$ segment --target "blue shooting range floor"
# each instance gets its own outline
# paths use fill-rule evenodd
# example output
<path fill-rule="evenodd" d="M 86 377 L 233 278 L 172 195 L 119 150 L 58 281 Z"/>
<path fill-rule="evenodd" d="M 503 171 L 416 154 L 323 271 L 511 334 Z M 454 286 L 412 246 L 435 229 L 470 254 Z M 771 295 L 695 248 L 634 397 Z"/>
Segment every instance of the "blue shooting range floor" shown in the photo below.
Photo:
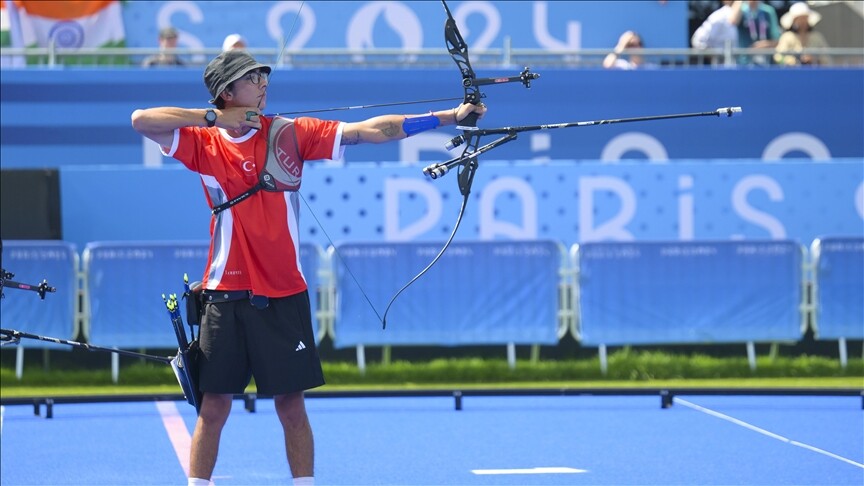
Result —
<path fill-rule="evenodd" d="M 352 398 L 308 398 L 307 405 L 316 441 L 316 485 L 595 485 L 864 485 L 864 414 L 861 396 L 676 396 L 672 408 L 663 409 L 657 396 L 464 397 L 462 411 L 455 410 L 453 397 Z M 188 464 L 188 441 L 195 422 L 194 409 L 182 401 L 117 403 L 55 404 L 51 420 L 34 414 L 34 406 L 4 406 L 0 448 L 0 484 L 5 485 L 185 485 L 184 464 Z M 291 484 L 280 428 L 271 399 L 258 399 L 255 413 L 247 412 L 238 399 L 224 432 L 213 482 L 226 485 Z"/>

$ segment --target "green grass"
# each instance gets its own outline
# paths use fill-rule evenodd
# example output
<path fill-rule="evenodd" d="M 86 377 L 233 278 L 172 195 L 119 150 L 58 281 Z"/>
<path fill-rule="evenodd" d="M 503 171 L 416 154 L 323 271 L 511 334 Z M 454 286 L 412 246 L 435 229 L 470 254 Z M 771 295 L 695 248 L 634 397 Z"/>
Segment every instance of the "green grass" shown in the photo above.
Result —
<path fill-rule="evenodd" d="M 472 358 L 464 359 L 438 359 L 425 362 L 398 361 L 386 365 L 372 362 L 362 375 L 356 365 L 348 363 L 323 363 L 328 390 L 363 389 L 414 389 L 520 387 L 525 388 L 634 387 L 827 387 L 864 388 L 864 359 L 852 359 L 844 370 L 837 359 L 810 356 L 757 358 L 757 370 L 752 371 L 746 358 L 731 357 L 719 358 L 696 354 L 686 355 L 649 351 L 633 351 L 625 348 L 609 355 L 607 375 L 601 374 L 598 359 L 542 361 L 518 361 L 515 369 L 510 369 L 505 360 Z M 135 363 L 121 368 L 118 384 L 112 383 L 109 369 L 69 369 L 46 371 L 28 368 L 19 382 L 10 368 L 0 368 L 0 394 L 3 398 L 41 396 L 123 394 L 173 394 L 181 393 L 169 366 L 150 363 Z"/>

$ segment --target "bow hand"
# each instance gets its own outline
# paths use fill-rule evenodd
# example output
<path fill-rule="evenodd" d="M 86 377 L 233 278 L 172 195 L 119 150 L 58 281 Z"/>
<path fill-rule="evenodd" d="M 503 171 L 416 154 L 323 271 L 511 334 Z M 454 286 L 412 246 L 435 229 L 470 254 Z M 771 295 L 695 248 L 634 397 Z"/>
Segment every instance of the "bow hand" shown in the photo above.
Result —
<path fill-rule="evenodd" d="M 487 111 L 487 106 L 481 102 L 476 104 L 464 103 L 457 107 L 454 113 L 454 121 L 458 128 L 464 127 L 475 128 L 477 120 L 482 118 Z"/>

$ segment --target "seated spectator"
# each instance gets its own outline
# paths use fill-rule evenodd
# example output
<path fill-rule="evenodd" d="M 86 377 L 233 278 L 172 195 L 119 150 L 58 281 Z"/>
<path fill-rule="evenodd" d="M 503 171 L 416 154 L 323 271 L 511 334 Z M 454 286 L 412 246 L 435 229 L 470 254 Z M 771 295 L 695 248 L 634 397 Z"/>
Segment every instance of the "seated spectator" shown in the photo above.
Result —
<path fill-rule="evenodd" d="M 644 48 L 641 37 L 635 32 L 631 31 L 627 31 L 620 36 L 618 43 L 613 51 L 606 56 L 603 62 L 603 67 L 607 69 L 636 69 L 648 66 L 642 56 L 638 54 L 630 54 L 628 59 L 623 59 L 622 54 L 625 49 L 639 49 Z"/>
<path fill-rule="evenodd" d="M 180 66 L 184 65 L 183 61 L 172 51 L 177 48 L 178 35 L 177 31 L 172 27 L 167 27 L 160 30 L 159 35 L 159 53 L 148 57 L 142 63 L 142 67 L 165 66 Z"/>
<path fill-rule="evenodd" d="M 247 43 L 244 37 L 239 34 L 234 33 L 229 35 L 224 39 L 222 48 L 223 52 L 235 49 L 247 49 Z"/>
<path fill-rule="evenodd" d="M 759 0 L 749 0 L 743 3 L 739 0 L 733 3 L 732 9 L 731 20 L 738 28 L 739 47 L 746 48 L 775 48 L 781 34 L 776 11 L 773 7 Z M 738 60 L 742 63 L 770 64 L 770 59 L 761 55 L 754 56 L 743 56 Z"/>
<path fill-rule="evenodd" d="M 822 55 L 817 57 L 810 54 L 800 54 L 803 50 L 811 48 L 825 48 L 829 47 L 823 35 L 819 32 L 812 29 L 821 19 L 821 14 L 812 11 L 806 3 L 800 2 L 792 5 L 787 13 L 781 18 L 780 23 L 787 31 L 782 34 L 778 42 L 774 59 L 776 63 L 786 65 L 807 65 L 814 64 L 827 65 L 831 64 L 830 56 Z M 799 54 L 787 54 L 791 52 Z"/>
<path fill-rule="evenodd" d="M 712 49 L 723 48 L 729 43 L 733 47 L 738 47 L 738 37 L 737 20 L 741 14 L 733 16 L 735 9 L 740 10 L 741 6 L 741 1 L 723 0 L 723 6 L 718 9 L 709 15 L 705 21 L 697 28 L 691 38 L 691 44 L 693 48 L 700 49 Z"/>

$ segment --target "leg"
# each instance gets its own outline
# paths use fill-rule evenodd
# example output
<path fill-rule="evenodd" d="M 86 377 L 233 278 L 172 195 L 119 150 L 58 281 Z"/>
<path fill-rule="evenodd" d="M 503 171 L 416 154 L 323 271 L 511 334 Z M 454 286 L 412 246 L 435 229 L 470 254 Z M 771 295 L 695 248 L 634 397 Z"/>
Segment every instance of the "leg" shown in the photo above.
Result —
<path fill-rule="evenodd" d="M 210 479 L 215 466 L 222 430 L 231 410 L 233 395 L 227 394 L 204 393 L 200 412 L 192 439 L 190 458 L 190 477 L 205 479 Z"/>
<path fill-rule="evenodd" d="M 274 399 L 276 411 L 283 428 L 287 457 L 291 471 L 293 477 L 312 477 L 314 473 L 314 442 L 311 427 L 306 412 L 304 401 L 304 396 L 302 392 L 297 392 L 286 394 L 276 395 Z"/>

